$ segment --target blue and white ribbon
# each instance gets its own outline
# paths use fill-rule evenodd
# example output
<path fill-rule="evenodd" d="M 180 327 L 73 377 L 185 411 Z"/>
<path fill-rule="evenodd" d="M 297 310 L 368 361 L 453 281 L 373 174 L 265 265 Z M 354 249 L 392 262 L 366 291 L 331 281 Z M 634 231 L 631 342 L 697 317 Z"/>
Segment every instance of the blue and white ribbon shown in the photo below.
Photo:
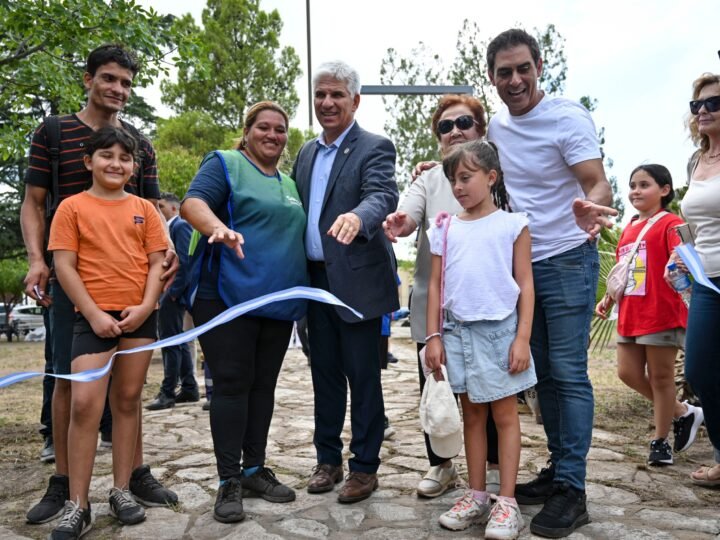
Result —
<path fill-rule="evenodd" d="M 720 290 L 710 281 L 703 268 L 699 255 L 691 244 L 684 244 L 676 246 L 675 250 L 681 257 L 693 277 L 695 281 L 711 289 L 720 294 Z"/>
<path fill-rule="evenodd" d="M 118 351 L 113 354 L 105 366 L 72 374 L 46 374 L 58 378 L 79 382 L 87 382 L 99 379 L 106 375 L 111 369 L 115 356 L 130 354 L 158 349 L 165 347 L 179 345 L 193 340 L 198 336 L 214 328 L 249 312 L 271 303 L 286 300 L 305 299 L 338 306 L 346 308 L 360 318 L 364 318 L 362 314 L 347 305 L 329 292 L 315 288 L 300 286 L 268 294 L 236 305 L 226 310 L 202 325 L 177 335 L 142 346 L 127 350 Z M 8 386 L 34 377 L 47 375 L 42 372 L 18 372 L 0 378 L 0 388 Z"/>

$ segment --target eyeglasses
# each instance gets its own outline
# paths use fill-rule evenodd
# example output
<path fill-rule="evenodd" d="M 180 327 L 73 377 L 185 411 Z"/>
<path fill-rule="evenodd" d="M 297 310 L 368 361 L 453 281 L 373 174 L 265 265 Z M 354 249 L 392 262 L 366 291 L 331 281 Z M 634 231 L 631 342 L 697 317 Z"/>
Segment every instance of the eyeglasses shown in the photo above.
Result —
<path fill-rule="evenodd" d="M 707 112 L 716 112 L 720 110 L 720 96 L 714 96 L 701 100 L 694 100 L 689 102 L 690 110 L 693 115 L 697 115 L 702 107 L 704 105 Z"/>
<path fill-rule="evenodd" d="M 442 120 L 438 123 L 437 128 L 439 134 L 442 135 L 449 133 L 456 127 L 462 131 L 470 129 L 473 125 L 479 123 L 470 115 L 462 115 L 453 120 L 448 119 Z"/>

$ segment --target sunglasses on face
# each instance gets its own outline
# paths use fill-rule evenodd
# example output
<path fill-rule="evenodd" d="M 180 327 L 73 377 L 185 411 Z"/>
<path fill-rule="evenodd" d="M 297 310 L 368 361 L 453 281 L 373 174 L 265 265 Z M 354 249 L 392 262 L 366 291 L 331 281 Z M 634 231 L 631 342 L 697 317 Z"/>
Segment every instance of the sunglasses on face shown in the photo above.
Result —
<path fill-rule="evenodd" d="M 697 115 L 702 107 L 704 105 L 707 112 L 716 112 L 720 110 L 720 96 L 713 96 L 708 98 L 700 100 L 694 100 L 689 102 L 690 110 L 693 115 Z"/>
<path fill-rule="evenodd" d="M 438 123 L 437 129 L 439 134 L 442 135 L 449 133 L 453 130 L 453 127 L 457 127 L 461 131 L 467 130 L 474 126 L 477 122 L 471 115 L 462 115 L 453 120 L 448 119 L 442 120 Z"/>

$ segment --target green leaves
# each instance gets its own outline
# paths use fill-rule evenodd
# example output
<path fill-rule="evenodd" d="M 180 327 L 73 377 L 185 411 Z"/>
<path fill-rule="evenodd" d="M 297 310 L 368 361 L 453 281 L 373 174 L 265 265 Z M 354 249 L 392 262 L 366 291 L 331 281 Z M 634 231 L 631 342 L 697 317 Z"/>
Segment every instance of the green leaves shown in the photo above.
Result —
<path fill-rule="evenodd" d="M 228 129 L 236 130 L 242 127 L 244 114 L 248 106 L 258 101 L 268 99 L 278 102 L 292 118 L 299 103 L 294 84 L 300 74 L 300 60 L 292 47 L 280 48 L 279 43 L 282 22 L 276 10 L 268 13 L 260 10 L 259 0 L 209 0 L 202 15 L 203 29 L 198 28 L 191 19 L 185 17 L 174 24 L 192 36 L 192 46 L 184 44 L 176 51 L 179 58 L 177 82 L 164 81 L 162 85 L 163 101 L 177 112 L 202 111 L 211 115 L 216 123 Z"/>

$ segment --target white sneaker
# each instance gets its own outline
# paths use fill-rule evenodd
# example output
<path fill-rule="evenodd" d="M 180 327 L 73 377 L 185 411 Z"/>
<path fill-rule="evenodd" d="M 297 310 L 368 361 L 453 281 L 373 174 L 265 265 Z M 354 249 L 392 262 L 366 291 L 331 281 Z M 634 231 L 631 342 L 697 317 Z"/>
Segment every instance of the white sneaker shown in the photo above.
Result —
<path fill-rule="evenodd" d="M 444 467 L 439 465 L 431 467 L 419 484 L 417 488 L 417 495 L 424 497 L 431 498 L 439 496 L 455 486 L 457 479 L 457 471 L 453 463 L 448 467 Z"/>
<path fill-rule="evenodd" d="M 524 526 L 523 518 L 517 504 L 513 504 L 504 499 L 498 499 L 490 512 L 490 517 L 484 535 L 485 539 L 505 540 L 518 538 L 520 532 Z"/>
<path fill-rule="evenodd" d="M 463 496 L 457 500 L 455 504 L 451 509 L 440 516 L 438 520 L 439 524 L 444 527 L 451 530 L 463 530 L 477 523 L 481 524 L 487 522 L 488 517 L 490 510 L 489 504 L 482 504 L 473 497 L 471 490 L 467 490 Z"/>
<path fill-rule="evenodd" d="M 500 493 L 500 473 L 499 469 L 488 469 L 486 473 L 486 492 L 496 495 Z"/>

